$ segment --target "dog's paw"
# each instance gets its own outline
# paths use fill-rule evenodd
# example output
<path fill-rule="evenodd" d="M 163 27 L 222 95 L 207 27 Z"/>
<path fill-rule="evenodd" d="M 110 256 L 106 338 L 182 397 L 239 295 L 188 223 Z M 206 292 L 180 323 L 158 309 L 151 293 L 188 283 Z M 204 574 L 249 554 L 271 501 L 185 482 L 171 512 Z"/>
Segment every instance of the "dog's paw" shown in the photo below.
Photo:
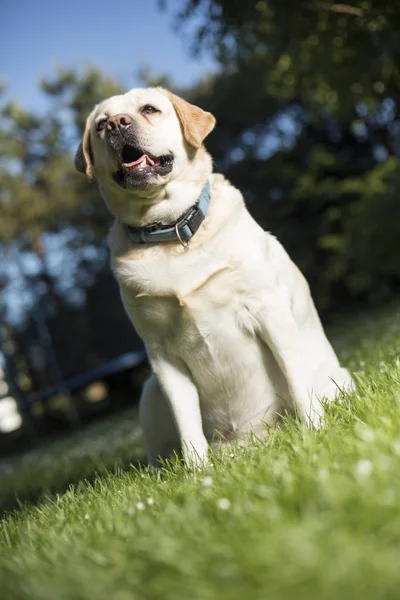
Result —
<path fill-rule="evenodd" d="M 200 468 L 206 465 L 208 461 L 208 443 L 205 438 L 196 442 L 192 442 L 184 441 L 182 444 L 184 460 L 186 466 L 190 468 Z"/>
<path fill-rule="evenodd" d="M 354 391 L 355 387 L 354 381 L 346 368 L 338 367 L 325 372 L 319 373 L 314 382 L 312 395 L 317 398 L 323 399 L 327 402 L 335 401 L 343 395 L 343 393 L 348 393 Z"/>

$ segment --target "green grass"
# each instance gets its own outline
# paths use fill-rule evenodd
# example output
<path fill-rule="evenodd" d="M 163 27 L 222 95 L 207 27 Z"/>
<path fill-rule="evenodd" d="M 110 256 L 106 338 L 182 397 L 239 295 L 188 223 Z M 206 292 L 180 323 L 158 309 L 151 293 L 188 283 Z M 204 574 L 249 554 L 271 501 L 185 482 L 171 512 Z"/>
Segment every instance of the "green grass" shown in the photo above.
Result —
<path fill-rule="evenodd" d="M 140 452 L 138 437 L 132 440 L 133 417 L 129 412 L 117 419 L 99 436 L 95 427 L 84 436 L 82 431 L 64 451 L 54 444 L 36 453 L 37 460 L 15 459 L 7 477 L 6 496 L 14 487 L 23 495 L 24 485 L 35 490 L 56 490 L 83 470 L 85 478 L 97 470 L 102 476 L 41 502 L 36 507 L 24 508 L 2 520 L 0 536 L 0 574 L 2 598 L 45 600 L 185 600 L 364 599 L 398 599 L 400 595 L 400 311 L 392 307 L 385 312 L 347 320 L 335 329 L 336 346 L 358 381 L 358 392 L 329 408 L 326 428 L 319 432 L 310 431 L 298 423 L 288 420 L 280 427 L 271 431 L 267 441 L 213 456 L 213 463 L 202 472 L 190 473 L 177 463 L 155 475 L 137 468 L 111 473 L 116 459 Z"/>
<path fill-rule="evenodd" d="M 126 410 L 119 414 L 81 429 L 72 434 L 62 436 L 59 440 L 48 443 L 34 450 L 17 457 L 0 461 L 0 514 L 28 503 L 36 503 L 44 499 L 49 495 L 66 491 L 72 483 L 81 487 L 86 480 L 92 481 L 96 476 L 111 472 L 119 472 L 145 460 L 144 443 L 137 420 L 137 408 Z"/>

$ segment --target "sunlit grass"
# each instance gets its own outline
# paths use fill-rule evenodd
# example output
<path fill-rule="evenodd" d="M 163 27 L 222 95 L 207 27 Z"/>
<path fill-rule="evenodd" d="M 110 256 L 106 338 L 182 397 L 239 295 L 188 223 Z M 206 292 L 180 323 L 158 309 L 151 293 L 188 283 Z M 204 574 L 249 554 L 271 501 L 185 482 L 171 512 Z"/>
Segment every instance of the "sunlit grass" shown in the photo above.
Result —
<path fill-rule="evenodd" d="M 358 392 L 329 408 L 326 428 L 317 433 L 289 419 L 271 432 L 267 441 L 213 456 L 211 465 L 195 475 L 176 463 L 154 476 L 142 468 L 104 474 L 93 481 L 2 520 L 0 571 L 3 597 L 8 599 L 107 600 L 149 599 L 172 600 L 312 599 L 398 599 L 400 586 L 400 312 L 393 307 L 382 313 L 347 319 L 335 328 L 336 347 L 357 378 Z M 109 468 L 125 451 L 140 453 L 138 437 L 129 441 L 130 424 L 126 414 L 122 427 L 117 418 L 96 444 L 80 435 L 68 448 L 69 460 L 62 451 L 53 458 L 50 447 L 28 465 L 16 460 L 8 477 L 8 494 L 12 479 L 31 486 L 29 468 L 38 488 L 42 476 L 48 489 L 55 489 L 61 471 L 88 464 L 98 456 L 97 471 L 102 472 L 102 455 Z"/>

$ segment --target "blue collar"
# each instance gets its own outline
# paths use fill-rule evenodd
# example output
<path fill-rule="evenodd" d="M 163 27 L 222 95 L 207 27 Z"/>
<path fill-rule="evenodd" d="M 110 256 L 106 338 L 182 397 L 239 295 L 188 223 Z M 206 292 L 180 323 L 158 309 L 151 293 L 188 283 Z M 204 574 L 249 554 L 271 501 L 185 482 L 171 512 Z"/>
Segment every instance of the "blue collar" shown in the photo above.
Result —
<path fill-rule="evenodd" d="M 189 241 L 197 231 L 204 220 L 208 209 L 211 197 L 211 188 L 210 181 L 208 179 L 197 203 L 190 208 L 173 224 L 165 225 L 157 223 L 138 228 L 127 225 L 125 227 L 132 242 L 140 244 L 178 241 L 187 249 L 189 246 Z"/>

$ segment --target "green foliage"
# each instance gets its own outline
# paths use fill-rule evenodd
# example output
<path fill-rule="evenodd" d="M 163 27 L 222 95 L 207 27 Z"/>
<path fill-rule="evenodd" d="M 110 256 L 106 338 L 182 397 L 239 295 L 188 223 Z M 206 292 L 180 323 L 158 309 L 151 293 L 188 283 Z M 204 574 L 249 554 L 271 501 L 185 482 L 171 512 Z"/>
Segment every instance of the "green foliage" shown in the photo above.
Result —
<path fill-rule="evenodd" d="M 346 115 L 359 100 L 377 105 L 385 95 L 391 96 L 399 93 L 400 78 L 399 65 L 399 44 L 400 8 L 398 4 L 389 0 L 377 3 L 369 0 L 358 0 L 352 3 L 324 2 L 317 0 L 274 0 L 243 2 L 239 0 L 183 0 L 183 8 L 176 10 L 176 3 L 166 3 L 175 13 L 180 22 L 184 23 L 196 13 L 197 35 L 193 47 L 196 52 L 205 49 L 214 53 L 221 63 L 230 70 L 243 70 L 246 64 L 259 64 L 266 75 L 259 81 L 265 94 L 288 101 L 299 98 L 309 106 L 318 109 L 321 105 L 331 112 L 338 111 Z"/>
<path fill-rule="evenodd" d="M 30 242 L 45 232 L 59 230 L 68 225 L 92 230 L 95 236 L 103 237 L 109 219 L 95 187 L 88 184 L 74 168 L 72 154 L 83 131 L 86 119 L 94 104 L 105 97 L 122 92 L 122 87 L 93 68 L 79 75 L 71 71 L 59 71 L 54 78 L 42 82 L 41 87 L 51 103 L 48 113 L 42 116 L 28 112 L 16 103 L 10 103 L 4 106 L 1 112 L 0 131 L 0 207 L 2 214 L 0 225 L 0 241 L 5 243 L 22 238 Z"/>
<path fill-rule="evenodd" d="M 44 92 L 55 99 L 60 105 L 60 100 L 63 107 L 68 108 L 72 113 L 73 121 L 79 133 L 83 132 L 87 117 L 93 108 L 95 104 L 108 97 L 122 93 L 126 90 L 114 80 L 104 75 L 97 69 L 89 68 L 81 76 L 71 70 L 60 70 L 54 79 L 43 80 L 41 86 Z"/>
<path fill-rule="evenodd" d="M 287 600 L 306 598 L 310 600 L 352 598 L 397 600 L 400 581 L 399 569 L 400 525 L 398 512 L 400 453 L 399 356 L 400 324 L 398 305 L 382 314 L 372 314 L 344 320 L 334 332 L 343 357 L 355 374 L 358 384 L 358 392 L 329 407 L 326 428 L 316 433 L 289 419 L 279 428 L 271 429 L 266 441 L 255 441 L 247 448 L 232 447 L 212 458 L 212 466 L 193 474 L 177 463 L 154 475 L 142 469 L 103 475 L 91 483 L 84 482 L 61 495 L 42 501 L 37 507 L 25 508 L 3 520 L 0 526 L 0 573 L 3 595 L 9 600 L 53 598 L 55 589 L 59 600 L 91 599 L 212 600 L 272 599 Z M 93 467 L 93 456 L 107 457 L 107 465 L 113 452 L 117 466 L 126 454 L 121 445 L 133 448 L 128 414 L 124 414 L 99 436 L 97 428 L 80 434 L 69 447 L 54 443 L 41 453 L 14 461 L 6 481 L 13 480 L 20 491 L 32 487 L 32 481 L 46 489 L 64 485 L 64 471 L 80 474 L 85 464 Z"/>
<path fill-rule="evenodd" d="M 236 0 L 184 0 L 180 8 L 170 1 L 164 3 L 173 13 L 183 33 L 188 22 L 198 33 L 191 38 L 194 51 L 212 53 L 221 65 L 221 72 L 188 92 L 190 98 L 217 115 L 217 127 L 207 143 L 219 168 L 244 192 L 250 210 L 263 226 L 277 235 L 308 278 L 318 307 L 328 312 L 348 303 L 380 300 L 398 291 L 400 259 L 395 249 L 399 231 L 395 197 L 399 182 L 398 172 L 400 116 L 400 32 L 400 6 L 388 1 L 377 3 L 361 0 L 350 4 L 333 2 L 282 0 L 243 2 Z"/>

